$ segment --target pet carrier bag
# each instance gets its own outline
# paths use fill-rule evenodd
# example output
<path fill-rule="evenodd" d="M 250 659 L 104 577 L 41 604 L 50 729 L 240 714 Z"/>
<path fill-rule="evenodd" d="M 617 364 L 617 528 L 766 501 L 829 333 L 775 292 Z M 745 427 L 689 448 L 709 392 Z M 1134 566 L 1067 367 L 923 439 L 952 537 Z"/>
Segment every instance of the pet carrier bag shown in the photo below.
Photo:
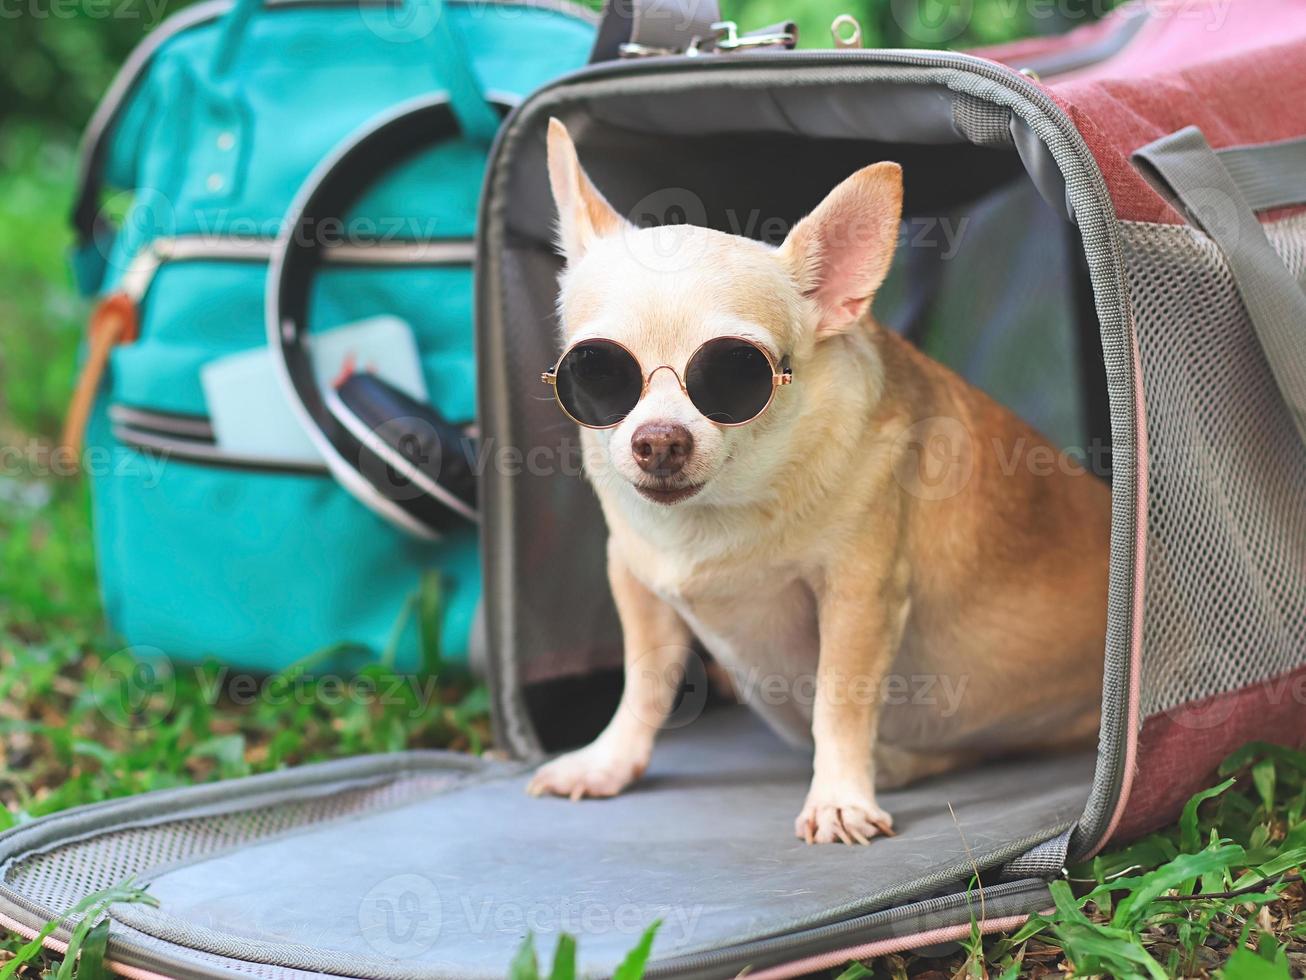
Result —
<path fill-rule="evenodd" d="M 306 978 L 318 972 L 374 980 L 500 977 L 527 931 L 547 950 L 561 931 L 577 934 L 583 975 L 609 976 L 648 923 L 661 918 L 648 977 L 793 977 L 860 958 L 1013 926 L 1050 903 L 1047 885 L 1067 863 L 1170 817 L 1227 752 L 1250 738 L 1299 743 L 1306 734 L 1306 541 L 1302 277 L 1306 267 L 1306 24 L 1288 0 L 1236 0 L 1223 4 L 1132 7 L 1068 38 L 1032 42 L 985 57 L 929 51 L 761 51 L 706 23 L 648 35 L 667 7 L 641 8 L 634 22 L 608 14 L 594 65 L 537 91 L 511 115 L 497 142 L 482 203 L 477 294 L 482 436 L 523 454 L 564 455 L 575 434 L 536 393 L 539 371 L 556 357 L 556 255 L 543 149 L 548 118 L 565 121 L 594 180 L 621 211 L 768 234 L 811 208 L 838 180 L 870 160 L 897 159 L 906 173 L 906 234 L 893 286 L 877 300 L 877 314 L 1073 448 L 1102 450 L 1091 464 L 1111 483 L 1114 520 L 1101 736 L 1096 753 L 998 761 L 882 796 L 898 834 L 865 847 L 806 846 L 791 835 L 812 765 L 738 706 L 713 706 L 694 675 L 643 781 L 625 796 L 580 804 L 524 796 L 525 770 L 545 752 L 587 740 L 609 717 L 620 687 L 618 633 L 603 577 L 603 521 L 577 474 L 492 468 L 482 485 L 489 659 L 499 742 L 518 762 L 421 752 L 349 761 L 99 805 L 40 820 L 0 837 L 0 916 L 24 935 L 95 888 L 137 873 L 162 904 L 112 908 L 109 958 L 129 976 Z"/>
<path fill-rule="evenodd" d="M 480 588 L 474 486 L 456 451 L 444 459 L 444 499 L 433 500 L 339 435 L 355 413 L 306 413 L 307 436 L 295 414 L 318 386 L 288 404 L 264 331 L 265 281 L 292 202 L 328 181 L 331 160 L 398 116 L 409 125 L 363 173 L 350 173 L 362 198 L 336 221 L 293 231 L 328 267 L 315 280 L 313 331 L 319 334 L 319 370 L 358 360 L 358 376 L 337 391 L 359 410 L 402 412 L 418 428 L 395 436 L 419 448 L 439 429 L 460 436 L 476 415 L 471 292 L 475 214 L 486 154 L 502 115 L 533 88 L 584 61 L 594 40 L 594 17 L 581 8 L 548 0 L 287 3 L 239 0 L 201 3 L 169 19 L 132 54 L 88 128 L 73 218 L 80 243 L 74 260 L 82 290 L 97 297 L 86 375 L 69 442 L 95 393 L 96 368 L 109 361 L 89 425 L 83 468 L 91 479 L 99 572 L 107 617 L 128 643 L 189 660 L 212 655 L 236 667 L 272 671 L 327 648 L 362 647 L 415 667 L 421 633 L 411 596 L 439 596 L 439 626 L 428 609 L 424 657 L 438 649 L 447 659 L 465 659 Z"/>

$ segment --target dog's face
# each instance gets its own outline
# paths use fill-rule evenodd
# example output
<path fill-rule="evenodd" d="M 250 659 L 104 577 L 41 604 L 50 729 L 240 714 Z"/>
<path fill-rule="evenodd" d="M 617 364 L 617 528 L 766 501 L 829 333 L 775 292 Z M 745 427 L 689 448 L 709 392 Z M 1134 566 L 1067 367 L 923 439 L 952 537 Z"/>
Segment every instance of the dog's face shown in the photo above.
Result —
<path fill-rule="evenodd" d="M 549 130 L 549 175 L 557 208 L 559 237 L 567 262 L 558 300 L 565 347 L 589 338 L 616 341 L 635 355 L 646 378 L 646 392 L 632 411 L 614 428 L 586 431 L 588 472 L 598 486 L 658 505 L 729 504 L 765 498 L 774 471 L 801 450 L 801 421 L 813 394 L 802 390 L 802 371 L 817 346 L 850 330 L 867 308 L 891 263 L 901 212 L 901 172 L 896 164 L 877 164 L 852 175 L 793 230 L 780 248 L 688 224 L 642 229 L 628 223 L 602 197 L 582 170 L 570 137 L 561 123 L 552 119 Z M 703 416 L 681 385 L 690 358 L 704 343 L 720 337 L 743 337 L 763 349 L 777 366 L 785 360 L 794 368 L 795 386 L 779 390 L 766 410 L 745 425 L 722 426 Z"/>

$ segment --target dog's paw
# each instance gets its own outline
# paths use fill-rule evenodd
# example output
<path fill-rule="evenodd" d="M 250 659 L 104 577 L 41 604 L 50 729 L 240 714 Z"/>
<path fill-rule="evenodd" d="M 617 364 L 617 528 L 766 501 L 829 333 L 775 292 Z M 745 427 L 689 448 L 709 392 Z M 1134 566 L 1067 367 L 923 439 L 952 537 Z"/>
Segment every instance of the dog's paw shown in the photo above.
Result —
<path fill-rule="evenodd" d="M 873 794 L 853 791 L 838 793 L 817 793 L 813 790 L 795 822 L 795 835 L 809 844 L 820 844 L 840 842 L 847 844 L 868 844 L 875 836 L 893 836 L 892 817 L 876 803 Z"/>
<path fill-rule="evenodd" d="M 542 766 L 534 775 L 526 787 L 527 793 L 533 796 L 553 795 L 567 797 L 574 801 L 587 797 L 599 798 L 615 796 L 643 775 L 648 760 L 613 753 L 603 748 L 592 746 L 564 755 Z"/>

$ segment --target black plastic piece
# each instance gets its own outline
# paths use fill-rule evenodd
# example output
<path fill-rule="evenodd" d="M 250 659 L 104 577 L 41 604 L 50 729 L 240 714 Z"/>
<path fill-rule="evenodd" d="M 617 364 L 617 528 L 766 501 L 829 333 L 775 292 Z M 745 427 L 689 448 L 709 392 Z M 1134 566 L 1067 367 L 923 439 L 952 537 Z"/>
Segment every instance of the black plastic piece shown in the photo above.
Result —
<path fill-rule="evenodd" d="M 476 478 L 474 468 L 477 450 L 474 441 L 459 428 L 446 420 L 434 407 L 416 400 L 375 375 L 365 372 L 352 374 L 335 387 L 341 402 L 378 438 L 431 480 L 469 506 L 476 507 Z M 396 472 L 396 481 L 403 478 Z"/>

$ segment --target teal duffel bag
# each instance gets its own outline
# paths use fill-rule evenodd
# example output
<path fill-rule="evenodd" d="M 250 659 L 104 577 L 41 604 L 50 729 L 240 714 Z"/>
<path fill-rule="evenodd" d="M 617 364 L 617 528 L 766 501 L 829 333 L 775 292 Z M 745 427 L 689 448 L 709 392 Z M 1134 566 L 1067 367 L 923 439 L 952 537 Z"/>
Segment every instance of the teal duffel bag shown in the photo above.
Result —
<path fill-rule="evenodd" d="M 471 242 L 484 164 L 498 122 L 513 104 L 542 83 L 585 62 L 594 39 L 593 17 L 582 8 L 550 0 L 408 0 L 398 3 L 357 0 L 209 0 L 170 18 L 133 53 L 87 130 L 74 222 L 79 237 L 73 265 L 82 291 L 97 298 L 84 375 L 70 420 L 70 445 L 86 436 L 82 464 L 91 481 L 95 535 L 104 605 L 111 623 L 128 643 L 187 661 L 209 656 L 245 669 L 276 670 L 322 650 L 359 647 L 392 657 L 402 670 L 434 655 L 465 661 L 481 588 L 473 492 L 421 510 L 400 460 L 340 450 L 349 425 L 335 424 L 287 364 L 304 369 L 305 343 L 277 352 L 265 324 L 279 269 L 302 278 L 306 262 L 284 260 L 290 250 L 310 257 L 311 281 L 294 283 L 316 363 L 334 356 L 343 375 L 321 389 L 332 400 L 378 372 L 387 382 L 358 396 L 383 421 L 401 413 L 386 399 L 397 391 L 421 404 L 409 413 L 459 435 L 475 422 Z M 339 216 L 304 209 L 327 201 L 313 191 L 333 182 Z M 401 455 L 429 448 L 421 431 L 395 440 Z M 348 147 L 368 146 L 364 167 Z M 395 489 L 382 500 L 367 481 Z"/>

